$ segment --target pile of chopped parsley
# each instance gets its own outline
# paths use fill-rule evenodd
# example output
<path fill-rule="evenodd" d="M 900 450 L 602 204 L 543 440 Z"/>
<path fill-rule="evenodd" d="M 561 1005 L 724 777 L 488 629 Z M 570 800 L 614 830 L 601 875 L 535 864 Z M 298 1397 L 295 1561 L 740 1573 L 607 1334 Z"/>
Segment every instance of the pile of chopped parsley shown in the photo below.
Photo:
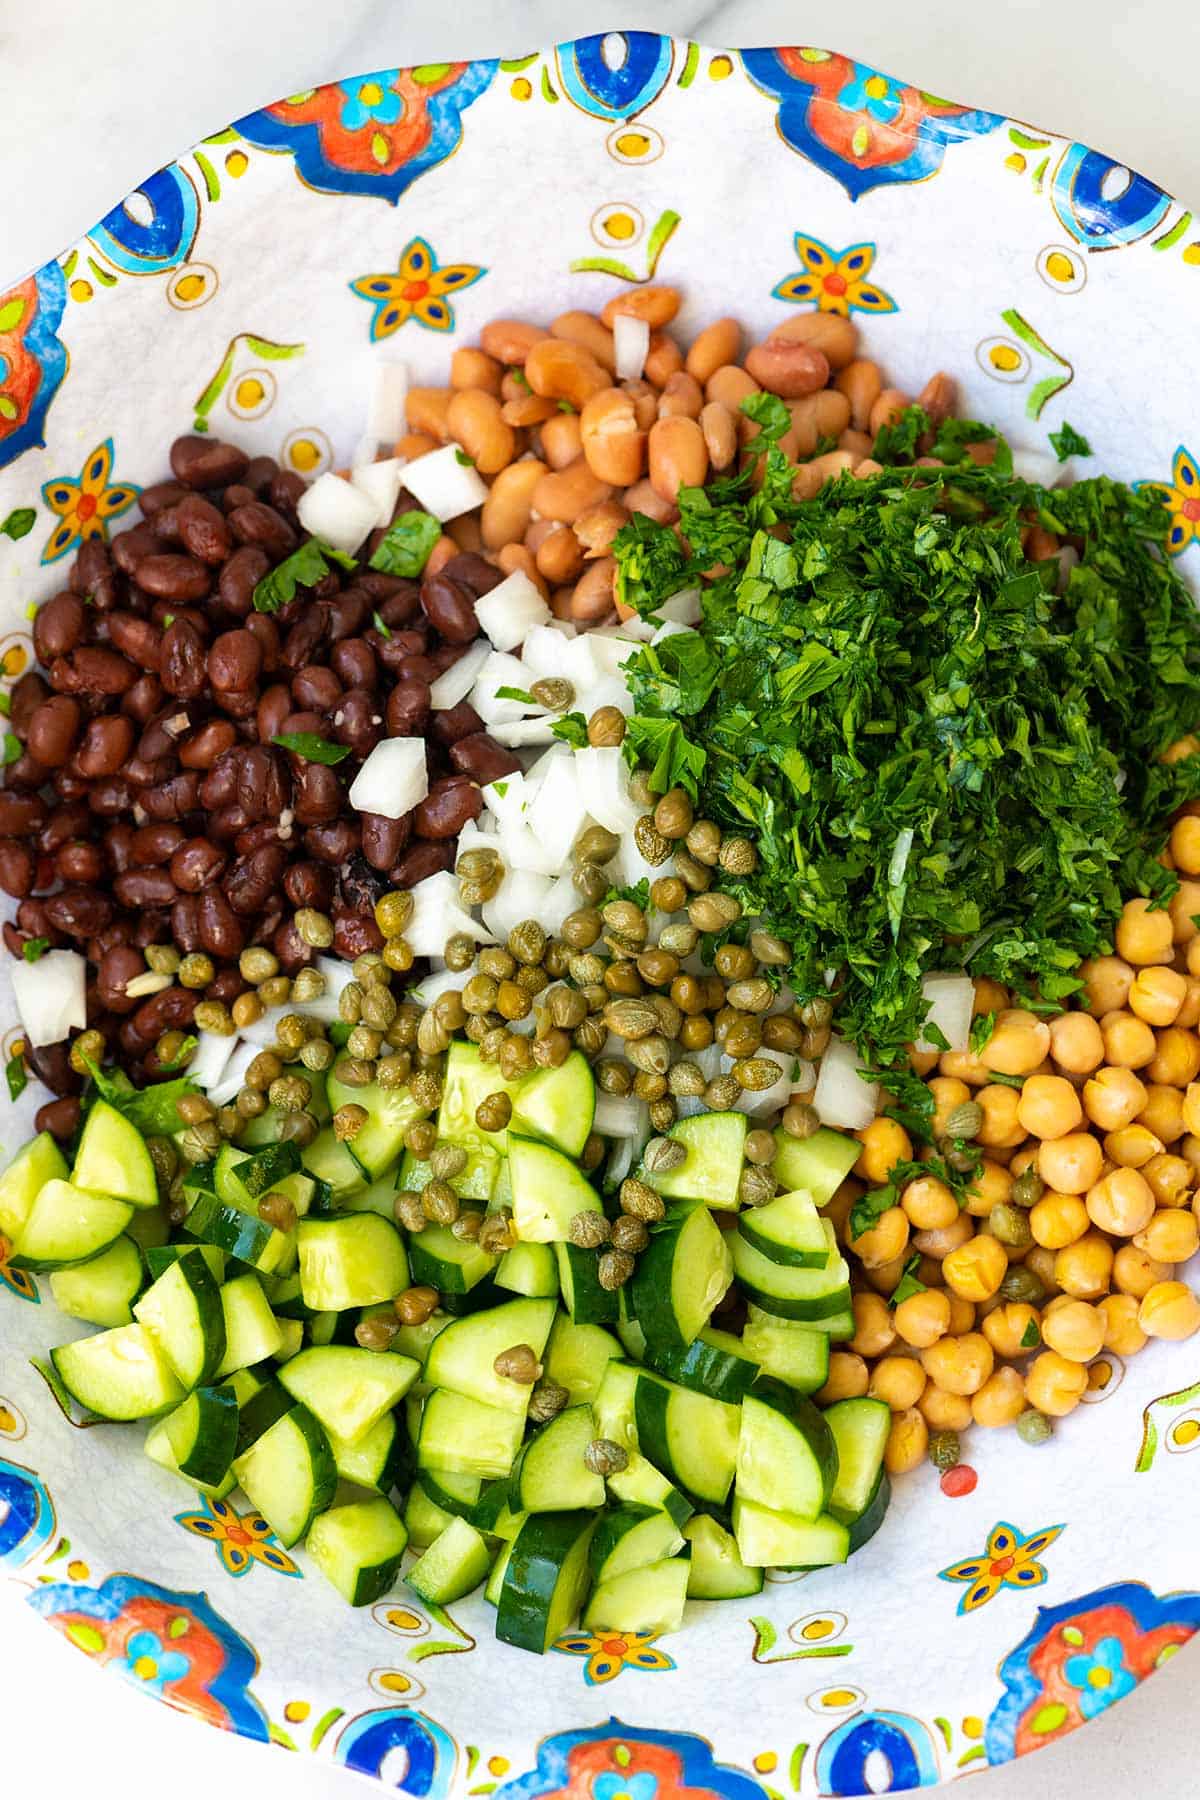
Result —
<path fill-rule="evenodd" d="M 1163 551 L 1168 516 L 1158 497 L 1100 477 L 1054 492 L 1013 477 L 1009 448 L 983 425 L 951 420 L 935 434 L 915 407 L 875 445 L 885 472 L 858 482 L 845 476 L 807 503 L 791 499 L 789 466 L 774 443 L 789 422 L 780 402 L 761 394 L 745 404 L 761 427 L 762 479 L 757 493 L 745 477 L 680 493 L 681 535 L 638 516 L 616 538 L 620 595 L 645 617 L 718 564 L 726 571 L 704 585 L 701 627 L 644 648 L 627 670 L 636 706 L 625 741 L 630 758 L 649 767 L 655 790 L 684 785 L 702 815 L 755 840 L 759 871 L 723 884 L 794 946 L 791 982 L 800 998 L 825 992 L 826 970 L 840 970 L 838 1028 L 879 1069 L 899 1063 L 923 1020 L 922 975 L 947 969 L 991 976 L 1056 1009 L 1077 986 L 1078 961 L 1109 946 L 1111 925 L 1129 894 L 1168 898 L 1176 879 L 1156 861 L 1173 808 L 1200 793 L 1200 755 L 1165 764 L 1159 754 L 1200 724 L 1200 616 Z M 1035 520 L 1079 549 L 1062 593 L 1058 558 L 1032 565 L 1021 550 L 1022 529 Z M 946 470 L 912 467 L 917 448 L 934 436 Z M 992 466 L 971 462 L 967 445 L 996 439 Z"/>

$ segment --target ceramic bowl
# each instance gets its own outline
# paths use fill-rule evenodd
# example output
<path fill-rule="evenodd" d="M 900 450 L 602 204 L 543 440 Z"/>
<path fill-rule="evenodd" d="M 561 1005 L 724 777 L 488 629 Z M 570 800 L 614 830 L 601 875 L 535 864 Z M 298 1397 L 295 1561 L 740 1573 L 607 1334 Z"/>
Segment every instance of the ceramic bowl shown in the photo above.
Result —
<path fill-rule="evenodd" d="M 547 317 L 659 279 L 687 296 L 679 333 L 731 312 L 757 337 L 801 306 L 850 314 L 897 386 L 914 394 L 939 367 L 959 376 L 967 414 L 995 420 L 1016 444 L 1039 450 L 1067 418 L 1092 444 L 1095 468 L 1160 486 L 1182 572 L 1200 570 L 1200 500 L 1195 349 L 1200 226 L 1163 190 L 1084 145 L 945 100 L 836 54 L 801 47 L 726 53 L 652 34 L 609 34 L 514 59 L 391 69 L 298 94 L 237 121 L 150 177 L 78 244 L 0 294 L 0 657 L 6 689 L 31 661 L 31 607 L 59 587 L 80 540 L 130 522 L 140 486 L 162 478 L 170 439 L 187 430 L 229 436 L 307 475 L 344 463 L 363 430 L 375 370 L 385 358 L 409 361 L 417 380 L 444 382 L 447 355 L 495 315 Z M 0 1259 L 0 1563 L 46 1622 L 119 1678 L 219 1726 L 379 1777 L 415 1800 L 591 1794 L 595 1800 L 768 1800 L 933 1785 L 1062 1739 L 1119 1700 L 1186 1642 L 1200 1623 L 1200 1554 L 1194 1532 L 1165 1527 L 1192 1514 L 1200 1454 L 1200 1345 L 1154 1345 L 1128 1364 L 1106 1352 L 1090 1366 L 1087 1403 L 1038 1451 L 1007 1433 L 972 1432 L 963 1465 L 940 1479 L 930 1466 L 899 1483 L 888 1525 L 846 1568 L 770 1580 L 757 1600 L 690 1606 L 686 1629 L 666 1638 L 568 1633 L 541 1662 L 498 1644 L 482 1597 L 442 1612 L 397 1592 L 361 1613 L 348 1610 L 298 1549 L 286 1552 L 241 1498 L 211 1503 L 141 1457 L 136 1428 L 71 1426 L 28 1360 L 71 1333 L 39 1281 Z M 32 1088 L 3 1118 L 4 1153 L 12 1152 L 38 1098 Z M 18 1035 L 5 971 L 0 1017 L 6 1054 Z"/>

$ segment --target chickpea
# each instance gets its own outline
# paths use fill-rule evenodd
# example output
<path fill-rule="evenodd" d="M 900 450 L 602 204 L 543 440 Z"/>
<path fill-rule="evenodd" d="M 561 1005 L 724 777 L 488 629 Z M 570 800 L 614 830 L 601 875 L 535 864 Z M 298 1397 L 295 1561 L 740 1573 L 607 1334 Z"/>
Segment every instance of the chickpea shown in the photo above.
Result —
<path fill-rule="evenodd" d="M 1177 947 L 1189 944 L 1198 932 L 1193 920 L 1195 915 L 1200 912 L 1200 882 L 1183 878 L 1171 900 L 1168 909 L 1172 922 L 1174 941 Z M 1181 868 L 1177 861 L 1177 868 Z"/>
<path fill-rule="evenodd" d="M 1194 1030 L 1200 1023 L 1200 982 L 1189 973 L 1187 993 L 1182 1007 L 1176 1021 L 1176 1028 Z M 1200 891 L 1194 904 L 1200 907 Z M 1188 886 L 1200 888 L 1200 884 L 1189 883 Z"/>
<path fill-rule="evenodd" d="M 972 1015 L 976 1016 L 1000 1012 L 1008 1008 L 1010 1004 L 1009 990 L 991 977 L 982 976 L 975 979 L 973 986 Z"/>
<path fill-rule="evenodd" d="M 1058 1284 L 1055 1273 L 1057 1252 L 1044 1247 L 1035 1245 L 1024 1256 L 1021 1266 L 1031 1271 L 1041 1283 L 1046 1295 L 1051 1295 L 1058 1291 Z"/>
<path fill-rule="evenodd" d="M 948 1332 L 949 1336 L 962 1337 L 973 1329 L 976 1319 L 976 1308 L 973 1302 L 961 1295 L 950 1293 L 951 1317 Z"/>
<path fill-rule="evenodd" d="M 821 1406 L 829 1405 L 841 1400 L 860 1397 L 868 1392 L 869 1371 L 866 1363 L 861 1356 L 853 1352 L 839 1349 L 831 1352 L 828 1377 L 826 1382 L 814 1397 Z"/>
<path fill-rule="evenodd" d="M 1146 1102 L 1147 1089 L 1130 1068 L 1102 1067 L 1084 1084 L 1083 1095 L 1084 1109 L 1089 1119 L 1102 1130 L 1109 1131 L 1129 1124 L 1138 1116 Z M 1198 1091 L 1197 1117 L 1200 1122 L 1200 1091 Z"/>
<path fill-rule="evenodd" d="M 930 1380 L 949 1392 L 968 1396 L 976 1393 L 992 1373 L 995 1359 L 992 1346 L 982 1334 L 968 1331 L 960 1337 L 946 1336 L 919 1352 L 921 1363 Z"/>
<path fill-rule="evenodd" d="M 887 1209 L 870 1229 L 850 1241 L 851 1246 L 867 1270 L 889 1263 L 903 1254 L 909 1239 L 909 1220 L 900 1206 L 894 1206 Z"/>
<path fill-rule="evenodd" d="M 1153 1059 L 1157 1047 L 1153 1029 L 1144 1021 L 1127 1011 L 1118 1010 L 1104 1015 L 1100 1022 L 1107 1063 L 1131 1069 L 1143 1068 Z"/>
<path fill-rule="evenodd" d="M 945 1134 L 949 1116 L 957 1107 L 970 1101 L 972 1097 L 971 1089 L 966 1083 L 955 1078 L 940 1075 L 931 1079 L 926 1085 L 935 1106 L 931 1129 L 932 1135 L 936 1138 Z"/>
<path fill-rule="evenodd" d="M 1131 1294 L 1109 1294 L 1097 1303 L 1097 1310 L 1103 1319 L 1105 1328 L 1104 1347 L 1124 1356 L 1136 1353 L 1145 1345 L 1147 1338 L 1138 1321 L 1139 1299 Z"/>
<path fill-rule="evenodd" d="M 1059 1138 L 1078 1129 L 1084 1117 L 1076 1091 L 1063 1076 L 1030 1074 L 1018 1096 L 1017 1118 L 1026 1132 L 1042 1140 Z"/>
<path fill-rule="evenodd" d="M 1147 1089 L 1147 1099 L 1137 1122 L 1156 1136 L 1165 1145 L 1173 1143 L 1183 1136 L 1186 1129 L 1183 1114 L 1183 1097 L 1177 1088 L 1158 1083 L 1150 1083 Z"/>
<path fill-rule="evenodd" d="M 960 1213 L 953 1223 L 943 1228 L 927 1230 L 914 1234 L 913 1245 L 922 1255 L 938 1261 L 971 1239 L 974 1233 L 974 1227 L 971 1218 L 965 1213 Z"/>
<path fill-rule="evenodd" d="M 998 1291 L 1008 1267 L 1008 1259 L 1003 1246 L 994 1238 L 983 1233 L 978 1233 L 971 1241 L 948 1255 L 942 1262 L 943 1279 L 953 1292 L 972 1302 L 988 1299 Z"/>
<path fill-rule="evenodd" d="M 1129 1008 L 1138 1018 L 1155 1027 L 1165 1027 L 1174 1023 L 1185 999 L 1187 990 L 1187 978 L 1170 967 L 1150 966 L 1139 970 L 1130 989 L 1127 1003 Z"/>
<path fill-rule="evenodd" d="M 990 1079 L 990 1072 L 971 1050 L 943 1052 L 938 1059 L 937 1065 L 941 1079 L 954 1080 L 970 1088 L 986 1085 Z"/>
<path fill-rule="evenodd" d="M 1188 875 L 1200 875 L 1200 817 L 1186 813 L 1173 827 L 1169 841 L 1169 846 L 1176 868 Z"/>
<path fill-rule="evenodd" d="M 931 1431 L 950 1430 L 961 1432 L 967 1429 L 972 1421 L 969 1397 L 949 1393 L 929 1380 L 917 1406 Z"/>
<path fill-rule="evenodd" d="M 1010 1199 L 1014 1176 L 1001 1164 L 990 1159 L 984 1159 L 977 1175 L 967 1191 L 966 1211 L 974 1217 L 986 1217 L 996 1205 L 1007 1204 Z"/>
<path fill-rule="evenodd" d="M 897 1413 L 893 1418 L 884 1454 L 884 1464 L 889 1473 L 893 1475 L 905 1473 L 919 1466 L 924 1460 L 928 1446 L 929 1430 L 923 1415 L 916 1407 Z"/>
<path fill-rule="evenodd" d="M 926 1373 L 915 1357 L 896 1354 L 887 1356 L 877 1363 L 871 1372 L 869 1390 L 871 1396 L 885 1401 L 893 1412 L 903 1412 L 917 1405 L 926 1384 Z"/>
<path fill-rule="evenodd" d="M 1082 962 L 1078 972 L 1084 984 L 1083 992 L 1088 1010 L 1096 1018 L 1110 1011 L 1124 1007 L 1134 978 L 1134 971 L 1130 964 L 1117 957 L 1103 956 Z"/>
<path fill-rule="evenodd" d="M 1028 1402 L 1039 1411 L 1053 1417 L 1066 1416 L 1075 1408 L 1087 1387 L 1087 1373 L 1082 1364 L 1069 1360 L 1053 1350 L 1047 1350 L 1035 1358 L 1025 1378 L 1025 1391 Z"/>
<path fill-rule="evenodd" d="M 897 1335 L 906 1343 L 917 1348 L 924 1348 L 938 1340 L 949 1328 L 951 1309 L 949 1297 L 938 1289 L 925 1289 L 927 1291 L 910 1295 L 896 1306 L 893 1316 Z"/>
<path fill-rule="evenodd" d="M 1089 1217 L 1096 1226 L 1113 1236 L 1131 1237 L 1144 1230 L 1152 1218 L 1155 1210 L 1154 1195 L 1147 1182 L 1136 1169 L 1125 1167 L 1116 1169 L 1087 1190 L 1086 1204 Z"/>
<path fill-rule="evenodd" d="M 1155 1056 L 1147 1066 L 1146 1072 L 1150 1082 L 1184 1090 L 1200 1073 L 1200 1035 L 1183 1024 L 1183 1015 L 1181 1011 L 1176 1023 L 1158 1032 Z M 1200 989 L 1200 983 L 1189 982 L 1189 990 L 1193 985 Z"/>
<path fill-rule="evenodd" d="M 1063 1248 L 1054 1255 L 1053 1274 L 1056 1285 L 1073 1298 L 1094 1299 L 1101 1297 L 1108 1291 L 1114 1256 L 1113 1246 L 1099 1231 L 1091 1230 L 1074 1243 Z"/>
<path fill-rule="evenodd" d="M 1190 1165 L 1183 1157 L 1163 1152 L 1151 1158 L 1141 1169 L 1142 1176 L 1149 1184 L 1159 1206 L 1180 1207 L 1186 1205 L 1194 1178 Z"/>
<path fill-rule="evenodd" d="M 895 1121 L 885 1117 L 878 1117 L 858 1135 L 862 1144 L 862 1149 L 853 1171 L 870 1184 L 877 1185 L 886 1182 L 895 1163 L 912 1161 L 913 1147 L 909 1134 Z"/>
<path fill-rule="evenodd" d="M 1191 1180 L 1200 1182 L 1200 1138 L 1193 1134 L 1189 1133 L 1180 1142 L 1178 1148 L 1182 1159 L 1186 1161 L 1191 1172 Z"/>
<path fill-rule="evenodd" d="M 1029 1212 L 1030 1229 L 1037 1244 L 1051 1250 L 1059 1250 L 1081 1238 L 1088 1229 L 1089 1217 L 1085 1203 L 1079 1196 L 1053 1193 L 1046 1193 Z"/>
<path fill-rule="evenodd" d="M 1084 1193 L 1096 1183 L 1100 1177 L 1103 1158 L 1100 1144 L 1088 1132 L 1074 1132 L 1053 1140 L 1044 1140 L 1039 1147 L 1037 1162 L 1038 1172 L 1049 1188 L 1061 1193 L 1074 1194 Z"/>
<path fill-rule="evenodd" d="M 848 1225 L 849 1215 L 855 1202 L 865 1190 L 856 1182 L 851 1179 L 841 1185 L 821 1211 L 833 1226 L 841 1243 L 849 1243 L 849 1230 Z"/>
<path fill-rule="evenodd" d="M 1047 1346 L 1073 1362 L 1087 1363 L 1103 1348 L 1105 1322 L 1097 1308 L 1082 1300 L 1068 1298 L 1047 1308 L 1042 1321 L 1042 1336 Z"/>
<path fill-rule="evenodd" d="M 1182 1103 L 1183 1119 L 1186 1132 L 1195 1135 L 1200 1134 L 1200 1082 L 1194 1081 L 1188 1084 Z"/>
<path fill-rule="evenodd" d="M 1164 1150 L 1163 1142 L 1139 1122 L 1106 1134 L 1103 1143 L 1104 1152 L 1109 1161 L 1119 1167 L 1139 1169 Z"/>
<path fill-rule="evenodd" d="M 863 1270 L 867 1283 L 877 1292 L 883 1295 L 891 1295 L 904 1274 L 907 1261 L 906 1252 L 886 1262 Z"/>
<path fill-rule="evenodd" d="M 1156 1212 L 1145 1227 L 1134 1235 L 1133 1243 L 1153 1259 L 1162 1263 L 1175 1264 L 1187 1261 L 1200 1247 L 1200 1227 L 1194 1214 L 1190 1210 L 1179 1208 L 1167 1208 Z"/>
<path fill-rule="evenodd" d="M 977 1134 L 977 1142 L 989 1148 L 1014 1148 L 1022 1143 L 1026 1134 L 1018 1118 L 1019 1092 L 1005 1085 L 993 1084 L 979 1089 L 975 1099 L 984 1111 L 984 1121 Z"/>
<path fill-rule="evenodd" d="M 1045 1060 L 1050 1048 L 1049 1026 L 1034 1014 L 1022 1009 L 1009 1009 L 999 1014 L 991 1036 L 980 1052 L 980 1060 L 987 1069 L 1009 1075 L 1025 1075 L 1031 1073 Z"/>
<path fill-rule="evenodd" d="M 1135 898 L 1126 902 L 1114 933 L 1117 955 L 1136 967 L 1170 962 L 1173 948 L 1173 936 L 1170 915 L 1163 909 L 1151 910 L 1151 902 L 1143 898 Z"/>
<path fill-rule="evenodd" d="M 1049 1022 L 1051 1041 L 1050 1053 L 1052 1060 L 1070 1075 L 1089 1075 L 1103 1062 L 1103 1038 L 1096 1020 L 1088 1014 L 1081 1011 L 1066 1012 Z"/>
<path fill-rule="evenodd" d="M 972 1398 L 971 1409 L 974 1422 L 983 1427 L 1000 1427 L 1014 1423 L 1025 1407 L 1025 1384 L 1019 1372 L 1014 1368 L 1006 1366 L 997 1369 Z"/>
<path fill-rule="evenodd" d="M 895 1342 L 896 1333 L 891 1310 L 879 1295 L 869 1292 L 859 1292 L 852 1297 L 852 1306 L 855 1323 L 855 1332 L 848 1347 L 863 1357 L 876 1358 L 887 1352 Z"/>
<path fill-rule="evenodd" d="M 1155 1260 L 1143 1249 L 1130 1243 L 1119 1246 L 1115 1254 L 1112 1271 L 1112 1285 L 1121 1293 L 1139 1300 L 1155 1285 L 1171 1278 L 1172 1272 L 1171 1265 Z"/>
<path fill-rule="evenodd" d="M 1139 1308 L 1138 1323 L 1147 1336 L 1177 1341 L 1191 1337 L 1200 1327 L 1200 1301 L 1187 1285 L 1179 1281 L 1169 1280 L 1154 1284 L 1143 1297 Z"/>
<path fill-rule="evenodd" d="M 950 1189 L 936 1177 L 928 1176 L 909 1182 L 901 1194 L 900 1203 L 912 1227 L 917 1231 L 939 1230 L 953 1224 L 959 1215 L 958 1201 Z"/>
<path fill-rule="evenodd" d="M 1039 1313 L 1032 1305 L 1022 1302 L 1004 1302 L 989 1311 L 981 1324 L 981 1329 L 997 1356 L 1011 1360 L 1022 1356 L 1029 1350 L 1036 1347 L 1040 1339 Z"/>

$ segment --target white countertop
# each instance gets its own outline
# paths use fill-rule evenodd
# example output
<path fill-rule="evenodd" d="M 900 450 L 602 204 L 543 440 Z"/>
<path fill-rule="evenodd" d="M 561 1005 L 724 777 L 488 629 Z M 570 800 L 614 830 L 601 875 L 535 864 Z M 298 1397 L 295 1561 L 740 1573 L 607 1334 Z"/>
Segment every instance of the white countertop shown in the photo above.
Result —
<path fill-rule="evenodd" d="M 537 44 L 614 26 L 669 30 L 723 45 L 809 41 L 840 49 L 934 91 L 1075 135 L 1200 205 L 1200 136 L 1194 126 L 1194 80 L 1200 61 L 1200 9 L 1180 0 L 1010 0 L 994 7 L 928 0 L 918 7 L 857 0 L 832 11 L 773 0 L 671 0 L 604 7 L 595 0 L 459 0 L 451 8 L 425 0 L 342 0 L 334 7 L 307 0 L 122 0 L 117 8 L 86 0 L 60 0 L 46 9 L 0 0 L 0 280 L 4 283 L 59 252 L 152 170 L 231 119 L 283 94 L 344 74 L 454 55 L 517 54 Z M 19 1586 L 0 1584 L 0 1787 L 5 1792 L 202 1800 L 253 1792 L 256 1800 L 343 1800 L 366 1785 L 304 1759 L 227 1737 L 146 1701 L 99 1670 L 27 1612 Z M 1093 1792 L 1181 1800 L 1197 1791 L 1190 1719 L 1200 1699 L 1200 1647 L 1193 1645 L 1148 1683 L 1080 1734 L 1019 1763 L 971 1779 L 982 1800 L 1032 1800 Z"/>

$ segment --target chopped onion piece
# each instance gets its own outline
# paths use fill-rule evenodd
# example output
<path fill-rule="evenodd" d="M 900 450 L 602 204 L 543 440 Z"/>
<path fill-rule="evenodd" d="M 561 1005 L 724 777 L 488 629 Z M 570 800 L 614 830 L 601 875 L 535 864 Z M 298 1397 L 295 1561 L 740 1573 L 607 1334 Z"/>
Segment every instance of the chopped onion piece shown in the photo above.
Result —
<path fill-rule="evenodd" d="M 481 787 L 481 793 L 485 806 L 502 830 L 506 826 L 519 826 L 522 822 L 526 796 L 526 777 L 518 772 Z"/>
<path fill-rule="evenodd" d="M 572 753 L 568 745 L 556 740 L 529 767 L 525 773 L 525 800 L 527 808 L 532 803 L 540 786 L 555 761 L 569 757 Z"/>
<path fill-rule="evenodd" d="M 564 874 L 554 881 L 543 902 L 538 918 L 544 929 L 552 936 L 559 933 L 566 918 L 580 907 L 581 898 L 570 874 Z"/>
<path fill-rule="evenodd" d="M 353 964 L 342 959 L 330 956 L 317 956 L 314 967 L 325 979 L 325 991 L 320 995 L 297 1009 L 327 1025 L 340 1018 L 338 1003 L 342 989 L 354 979 Z"/>
<path fill-rule="evenodd" d="M 408 367 L 404 361 L 385 361 L 376 365 L 367 416 L 367 433 L 384 443 L 391 444 L 405 435 L 408 429 L 406 414 L 406 402 L 408 386 Z"/>
<path fill-rule="evenodd" d="M 679 591 L 658 605 L 655 609 L 657 616 L 665 620 L 690 626 L 698 625 L 702 617 L 701 594 L 699 588 L 688 588 Z"/>
<path fill-rule="evenodd" d="M 561 871 L 560 860 L 545 848 L 525 823 L 510 823 L 506 821 L 500 829 L 501 858 L 506 870 L 536 873 L 545 876 L 557 876 Z"/>
<path fill-rule="evenodd" d="M 834 1036 L 823 1054 L 812 1102 L 823 1124 L 851 1131 L 864 1128 L 875 1118 L 879 1090 L 877 1085 L 864 1081 L 857 1073 L 860 1059 L 855 1047 Z"/>
<path fill-rule="evenodd" d="M 237 1042 L 219 1077 L 209 1089 L 207 1094 L 214 1105 L 220 1106 L 232 1102 L 244 1084 L 246 1072 L 260 1051 L 260 1045 L 248 1040 Z"/>
<path fill-rule="evenodd" d="M 18 1012 L 27 1042 L 33 1049 L 64 1041 L 72 1028 L 83 1029 L 86 1025 L 85 982 L 87 964 L 79 952 L 58 949 L 45 952 L 33 965 L 22 960 L 10 961 L 10 975 Z"/>
<path fill-rule="evenodd" d="M 433 710 L 449 710 L 467 698 L 491 651 L 486 639 L 480 638 L 430 685 L 430 702 Z"/>
<path fill-rule="evenodd" d="M 592 655 L 601 671 L 607 674 L 616 674 L 637 652 L 639 644 L 622 625 L 615 629 L 598 629 L 588 633 L 588 641 Z"/>
<path fill-rule="evenodd" d="M 652 864 L 644 858 L 634 839 L 631 830 L 622 835 L 617 853 L 609 866 L 612 870 L 614 885 L 634 886 L 645 877 L 651 884 L 663 874 L 662 866 Z"/>
<path fill-rule="evenodd" d="M 616 379 L 620 382 L 638 380 L 642 375 L 650 341 L 649 321 L 623 313 L 616 316 L 613 323 L 613 335 Z"/>
<path fill-rule="evenodd" d="M 627 768 L 620 748 L 589 746 L 574 752 L 580 764 L 578 775 L 581 791 L 587 798 L 588 810 L 597 823 L 620 835 L 631 829 L 640 815 L 640 809 L 630 796 Z"/>
<path fill-rule="evenodd" d="M 580 790 L 575 758 L 567 755 L 554 759 L 549 766 L 534 799 L 526 809 L 526 821 L 534 836 L 550 858 L 554 874 L 561 874 L 568 868 L 571 848 L 583 828 L 588 810 Z"/>
<path fill-rule="evenodd" d="M 1062 483 L 1065 471 L 1055 455 L 1050 452 L 1013 447 L 1012 452 L 1013 475 L 1020 479 L 1050 488 Z"/>
<path fill-rule="evenodd" d="M 569 677 L 571 647 L 576 635 L 573 628 L 564 631 L 560 622 L 534 624 L 522 642 L 521 659 L 530 675 L 535 679 L 547 677 Z"/>
<path fill-rule="evenodd" d="M 219 1080 L 234 1050 L 237 1040 L 236 1034 L 222 1035 L 202 1030 L 197 1033 L 196 1048 L 186 1068 L 186 1075 L 207 1093 Z"/>
<path fill-rule="evenodd" d="M 444 968 L 430 973 L 411 991 L 411 998 L 426 1007 L 431 1006 L 442 994 L 455 989 L 461 989 L 468 976 L 463 973 Z"/>
<path fill-rule="evenodd" d="M 620 1097 L 604 1092 L 597 1092 L 592 1129 L 603 1135 L 616 1138 L 636 1137 L 643 1126 L 648 1114 L 645 1102 L 636 1097 Z"/>
<path fill-rule="evenodd" d="M 654 631 L 650 644 L 655 646 L 669 637 L 684 634 L 692 634 L 693 628 L 680 622 L 667 620 Z"/>
<path fill-rule="evenodd" d="M 548 744 L 555 741 L 552 729 L 553 719 L 549 714 L 541 717 L 532 717 L 512 722 L 493 725 L 489 733 L 500 743 L 510 748 L 519 748 L 527 746 Z"/>
<path fill-rule="evenodd" d="M 448 444 L 408 463 L 404 472 L 403 485 L 424 510 L 440 521 L 445 522 L 481 506 L 489 491 L 472 463 L 458 460 L 466 455 L 455 444 Z"/>
<path fill-rule="evenodd" d="M 974 983 L 968 975 L 929 974 L 922 980 L 922 994 L 930 1008 L 915 1047 L 920 1051 L 939 1051 L 947 1047 L 929 1038 L 928 1029 L 932 1024 L 943 1034 L 951 1051 L 967 1050 L 974 1003 Z"/>
<path fill-rule="evenodd" d="M 402 483 L 402 472 L 405 465 L 402 458 L 392 458 L 382 461 L 369 461 L 365 466 L 352 468 L 351 484 L 373 503 L 376 513 L 374 526 L 380 528 L 388 526 L 392 520 Z"/>
<path fill-rule="evenodd" d="M 379 445 L 376 438 L 368 434 L 359 438 L 352 452 L 350 465 L 352 483 L 356 474 L 364 468 L 374 463 L 378 455 Z"/>
<path fill-rule="evenodd" d="M 566 676 L 578 692 L 592 686 L 602 673 L 593 652 L 589 635 L 583 634 L 568 643 Z"/>
<path fill-rule="evenodd" d="M 241 1037 L 248 1043 L 258 1048 L 270 1048 L 276 1043 L 276 1027 L 287 1012 L 300 1010 L 289 1004 L 271 1007 L 257 1020 L 241 1029 Z"/>
<path fill-rule="evenodd" d="M 357 550 L 377 522 L 377 504 L 349 481 L 331 471 L 318 477 L 302 494 L 297 505 L 297 516 L 303 529 L 338 550 L 348 554 Z"/>
<path fill-rule="evenodd" d="M 470 694 L 470 702 L 487 725 L 515 722 L 532 709 L 522 701 L 496 697 L 499 687 L 509 687 L 528 692 L 529 671 L 515 656 L 492 650 L 482 665 Z"/>
<path fill-rule="evenodd" d="M 577 695 L 572 709 L 582 712 L 585 718 L 590 719 L 594 712 L 605 706 L 612 706 L 628 717 L 635 709 L 635 702 L 623 674 L 603 674 L 595 683 Z"/>
<path fill-rule="evenodd" d="M 495 897 L 482 908 L 485 924 L 502 941 L 515 925 L 529 919 L 540 919 L 543 906 L 550 889 L 550 881 L 547 875 L 524 869 L 512 869 L 505 877 Z"/>
<path fill-rule="evenodd" d="M 460 934 L 468 935 L 478 942 L 493 942 L 492 933 L 461 906 L 458 896 L 458 883 L 451 871 L 440 871 L 412 886 L 413 912 L 404 934 L 416 956 L 442 956 L 448 938 Z"/>
<path fill-rule="evenodd" d="M 517 569 L 475 602 L 476 616 L 481 627 L 498 651 L 510 651 L 521 645 L 531 629 L 546 623 L 552 615 L 540 591 L 523 571 Z"/>
<path fill-rule="evenodd" d="M 349 803 L 356 811 L 375 813 L 391 819 L 400 819 L 413 810 L 429 792 L 424 739 L 408 737 L 384 739 L 369 753 L 349 790 Z"/>
<path fill-rule="evenodd" d="M 494 850 L 498 853 L 500 849 L 500 840 L 497 834 L 480 829 L 475 821 L 468 820 L 459 835 L 457 847 L 457 856 L 461 857 L 468 849 L 485 849 Z"/>

